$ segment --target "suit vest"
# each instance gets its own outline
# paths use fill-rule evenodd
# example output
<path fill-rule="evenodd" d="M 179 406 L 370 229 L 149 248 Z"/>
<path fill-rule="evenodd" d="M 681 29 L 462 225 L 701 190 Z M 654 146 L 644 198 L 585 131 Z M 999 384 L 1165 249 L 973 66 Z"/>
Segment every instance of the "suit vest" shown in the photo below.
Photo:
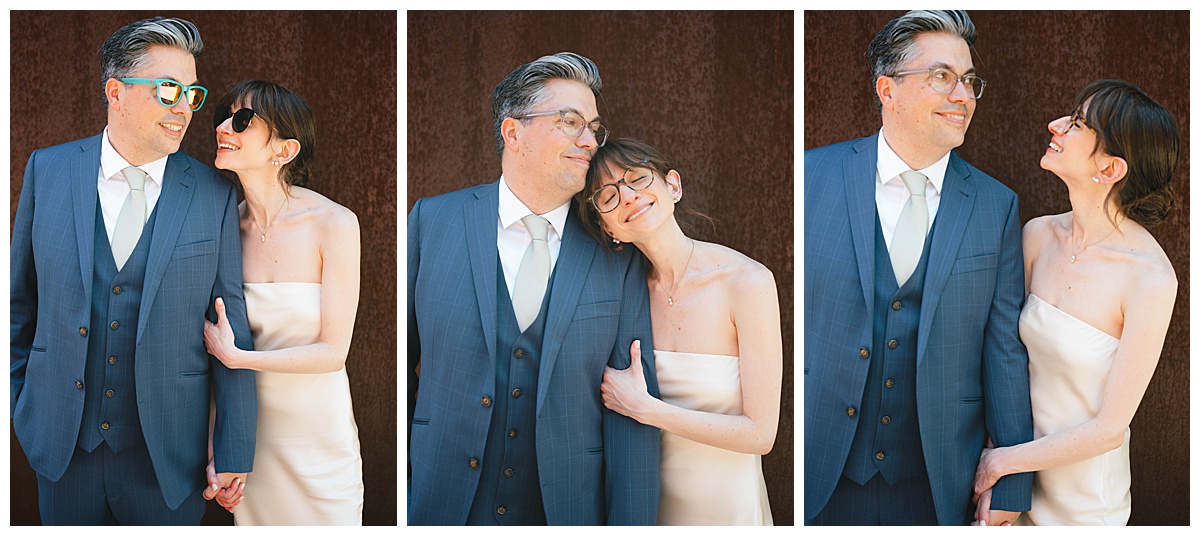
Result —
<path fill-rule="evenodd" d="M 887 247 L 877 215 L 875 230 L 875 266 L 872 343 L 876 350 L 872 352 L 856 430 L 843 475 L 863 486 L 878 472 L 891 485 L 925 473 L 916 402 L 916 358 L 922 295 L 933 229 L 927 235 L 920 260 L 914 272 L 902 287 L 898 286 Z"/>
<path fill-rule="evenodd" d="M 546 521 L 537 466 L 535 433 L 538 374 L 543 335 L 554 277 L 552 273 L 537 317 L 524 332 L 520 332 L 501 263 L 497 259 L 497 348 L 495 393 L 492 399 L 490 424 L 481 466 L 481 475 L 467 519 L 467 525 L 545 525 Z"/>
<path fill-rule="evenodd" d="M 138 415 L 135 387 L 134 363 L 141 297 L 149 258 L 149 251 L 157 210 L 150 214 L 137 244 L 121 270 L 117 270 L 103 218 L 102 208 L 97 197 L 93 261 L 92 299 L 84 383 L 84 407 L 77 446 L 90 453 L 102 442 L 107 442 L 114 453 L 145 443 Z"/>

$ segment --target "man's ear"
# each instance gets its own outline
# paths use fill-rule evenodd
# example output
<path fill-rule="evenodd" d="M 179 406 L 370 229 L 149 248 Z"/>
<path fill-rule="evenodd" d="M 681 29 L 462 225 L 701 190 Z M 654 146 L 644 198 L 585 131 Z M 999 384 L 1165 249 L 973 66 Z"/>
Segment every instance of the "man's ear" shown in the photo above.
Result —
<path fill-rule="evenodd" d="M 124 84 L 115 78 L 109 78 L 105 83 L 105 93 L 108 103 L 109 109 L 113 111 L 119 111 L 121 107 L 121 99 L 124 88 Z"/>
<path fill-rule="evenodd" d="M 506 150 L 510 150 L 518 153 L 520 149 L 520 140 L 524 125 L 518 120 L 510 117 L 503 120 L 500 129 L 500 133 Z"/>
<path fill-rule="evenodd" d="M 875 89 L 878 97 L 884 109 L 890 110 L 894 109 L 895 105 L 892 93 L 895 88 L 897 83 L 895 79 L 887 76 L 880 76 L 876 78 Z"/>

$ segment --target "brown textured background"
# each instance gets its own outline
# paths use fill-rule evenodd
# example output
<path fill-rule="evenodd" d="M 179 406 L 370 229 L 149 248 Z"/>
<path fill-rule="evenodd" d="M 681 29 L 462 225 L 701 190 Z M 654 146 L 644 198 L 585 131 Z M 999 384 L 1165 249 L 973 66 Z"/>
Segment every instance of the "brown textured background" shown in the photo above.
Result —
<path fill-rule="evenodd" d="M 1070 211 L 1066 188 L 1056 176 L 1038 166 L 1049 139 L 1046 123 L 1071 112 L 1077 92 L 1088 82 L 1103 78 L 1125 79 L 1137 85 L 1177 116 L 1184 149 L 1175 177 L 1176 205 L 1167 221 L 1151 229 L 1173 263 L 1179 281 L 1178 296 L 1167 340 L 1155 375 L 1131 425 L 1132 508 L 1131 525 L 1185 525 L 1189 523 L 1189 231 L 1190 191 L 1189 48 L 1188 12 L 1020 12 L 978 11 L 969 13 L 977 28 L 975 67 L 988 82 L 959 155 L 1017 192 L 1022 220 Z M 866 50 L 875 33 L 903 11 L 887 12 L 805 12 L 804 53 L 804 148 L 809 149 L 848 139 L 872 135 L 881 127 L 880 115 L 874 103 Z"/>
<path fill-rule="evenodd" d="M 634 137 L 660 150 L 681 174 L 685 190 L 684 202 L 717 219 L 717 231 L 707 239 L 732 247 L 766 265 L 774 274 L 779 291 L 785 355 L 781 418 L 774 450 L 762 458 L 775 524 L 793 525 L 793 353 L 793 218 L 794 136 L 793 105 L 794 21 L 792 12 L 690 13 L 573 11 L 508 13 L 408 12 L 407 194 L 409 210 L 417 199 L 497 180 L 501 172 L 493 135 L 490 102 L 492 90 L 513 68 L 544 55 L 564 51 L 578 52 L 596 62 L 605 85 L 599 111 L 614 137 Z"/>
<path fill-rule="evenodd" d="M 14 105 L 10 130 L 10 223 L 15 214 L 26 162 L 33 150 L 99 134 L 107 122 L 99 77 L 99 49 L 104 40 L 124 24 L 157 15 L 183 17 L 197 25 L 207 48 L 197 62 L 199 82 L 211 91 L 203 108 L 195 113 L 181 149 L 204 163 L 212 163 L 216 146 L 211 123 L 215 104 L 229 88 L 247 78 L 261 78 L 281 84 L 305 97 L 318 119 L 315 170 L 309 187 L 356 212 L 362 235 L 362 288 L 353 341 L 347 365 L 361 444 L 365 491 L 364 524 L 395 525 L 397 521 L 396 462 L 396 225 L 397 219 L 396 90 L 396 12 L 62 12 L 10 12 L 11 16 L 11 101 Z M 36 480 L 10 427 L 11 524 L 38 524 Z M 231 524 L 232 517 L 210 501 L 204 524 Z"/>

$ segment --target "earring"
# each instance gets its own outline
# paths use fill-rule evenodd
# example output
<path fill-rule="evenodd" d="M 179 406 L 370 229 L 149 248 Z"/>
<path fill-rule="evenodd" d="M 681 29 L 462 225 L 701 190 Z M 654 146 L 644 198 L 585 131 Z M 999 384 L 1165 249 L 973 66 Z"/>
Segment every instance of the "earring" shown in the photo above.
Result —
<path fill-rule="evenodd" d="M 1092 179 L 1094 183 L 1099 183 L 1100 181 L 1097 177 L 1093 177 Z"/>
<path fill-rule="evenodd" d="M 272 165 L 274 165 L 278 166 L 279 164 L 279 162 L 277 161 L 271 161 Z"/>
<path fill-rule="evenodd" d="M 612 239 L 612 243 L 620 245 L 618 244 L 622 243 L 614 237 Z"/>

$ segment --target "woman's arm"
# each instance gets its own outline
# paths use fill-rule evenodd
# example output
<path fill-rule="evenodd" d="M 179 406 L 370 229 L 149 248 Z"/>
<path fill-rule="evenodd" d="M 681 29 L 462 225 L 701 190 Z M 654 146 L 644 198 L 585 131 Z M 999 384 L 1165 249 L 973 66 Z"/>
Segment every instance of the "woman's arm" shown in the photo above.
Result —
<path fill-rule="evenodd" d="M 249 351 L 238 349 L 233 343 L 232 333 L 224 316 L 223 302 L 217 304 L 218 324 L 206 323 L 204 338 L 209 351 L 230 368 L 274 372 L 297 373 L 327 373 L 339 370 L 344 366 L 352 338 L 359 297 L 360 273 L 360 232 L 357 217 L 347 209 L 339 209 L 323 226 L 321 241 L 321 331 L 317 341 L 308 345 L 268 351 Z"/>
<path fill-rule="evenodd" d="M 1103 393 L 1100 410 L 1093 419 L 1027 443 L 990 450 L 981 458 L 975 481 L 975 496 L 990 488 L 1001 476 L 1061 466 L 1091 458 L 1119 447 L 1152 377 L 1162 350 L 1174 305 L 1177 286 L 1174 274 L 1169 269 L 1141 271 L 1127 292 L 1123 309 L 1125 321 L 1120 342 Z"/>
<path fill-rule="evenodd" d="M 742 277 L 734 292 L 738 295 L 730 312 L 737 333 L 743 415 L 724 415 L 680 408 L 649 396 L 644 386 L 636 383 L 642 371 L 629 374 L 633 367 L 624 371 L 606 369 L 602 395 L 607 407 L 644 423 L 700 443 L 743 453 L 766 454 L 772 449 L 778 426 L 782 373 L 782 343 L 777 291 L 771 272 L 758 264 Z"/>

